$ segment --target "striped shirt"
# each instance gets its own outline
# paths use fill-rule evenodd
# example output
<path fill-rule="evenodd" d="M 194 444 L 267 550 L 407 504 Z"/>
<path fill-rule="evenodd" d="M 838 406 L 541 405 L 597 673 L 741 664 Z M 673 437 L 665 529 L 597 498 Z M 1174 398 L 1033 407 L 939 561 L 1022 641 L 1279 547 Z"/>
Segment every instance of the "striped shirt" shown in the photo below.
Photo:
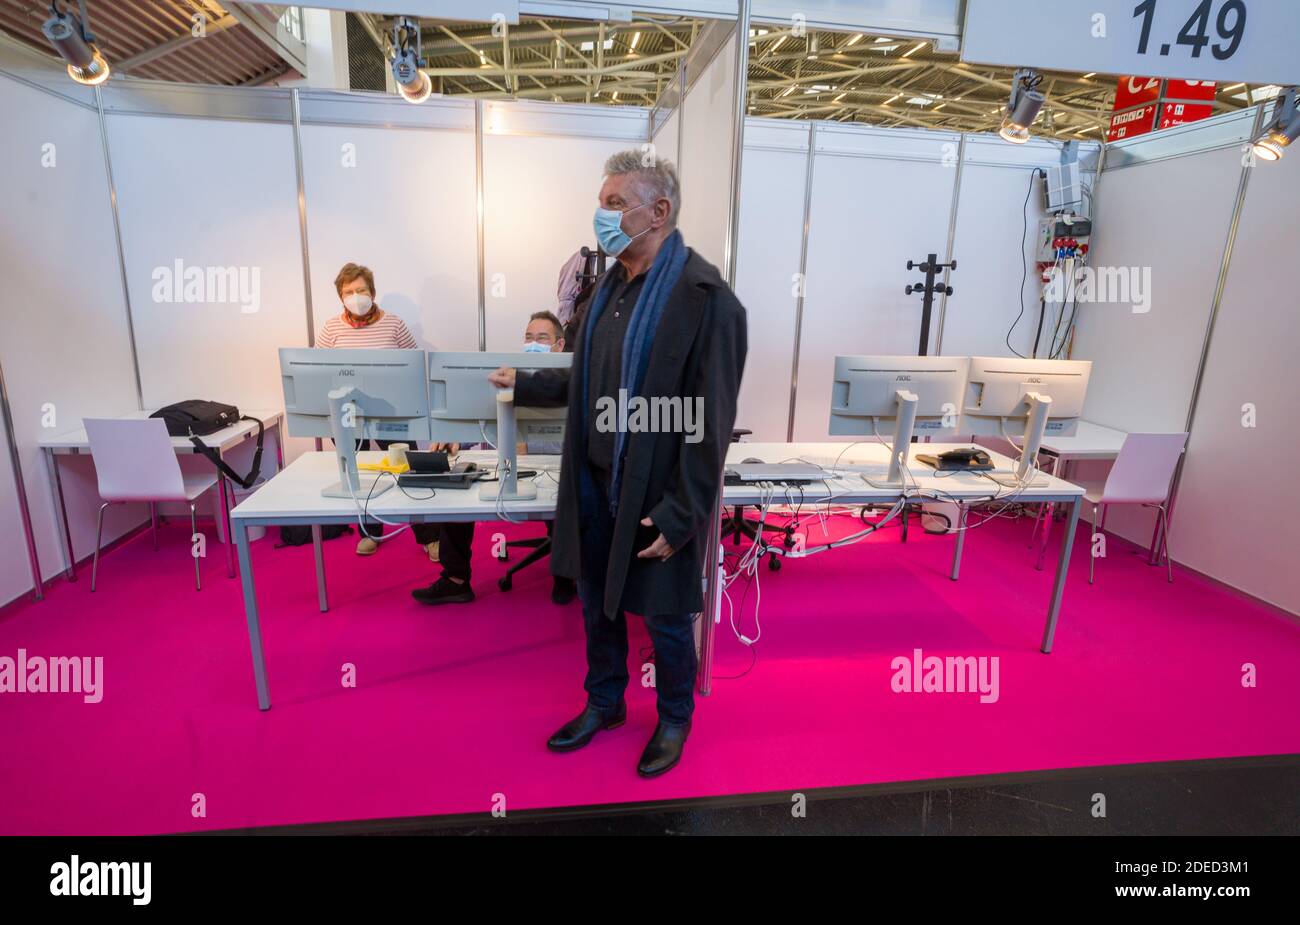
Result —
<path fill-rule="evenodd" d="M 418 346 L 413 336 L 402 320 L 393 314 L 385 312 L 378 320 L 364 327 L 358 328 L 351 325 L 339 314 L 328 319 L 318 334 L 315 346 L 321 348 L 365 348 L 414 349 Z"/>

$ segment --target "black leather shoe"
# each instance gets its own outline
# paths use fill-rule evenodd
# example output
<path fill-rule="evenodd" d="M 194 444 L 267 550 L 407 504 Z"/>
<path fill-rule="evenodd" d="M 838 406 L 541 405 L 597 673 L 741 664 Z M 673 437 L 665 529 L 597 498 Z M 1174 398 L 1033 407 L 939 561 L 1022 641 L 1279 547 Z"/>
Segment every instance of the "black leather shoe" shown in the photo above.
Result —
<path fill-rule="evenodd" d="M 668 725 L 660 722 L 642 754 L 637 767 L 637 773 L 646 778 L 657 776 L 666 772 L 675 766 L 680 760 L 685 743 L 691 728 L 689 723 L 683 726 Z"/>
<path fill-rule="evenodd" d="M 598 731 L 612 729 L 622 726 L 626 719 L 626 703 L 620 703 L 613 713 L 604 713 L 589 705 L 579 715 L 559 729 L 547 742 L 547 746 L 550 750 L 559 752 L 576 750 L 588 744 Z"/>
<path fill-rule="evenodd" d="M 556 605 L 565 605 L 572 601 L 577 594 L 576 582 L 570 578 L 554 577 L 551 598 Z"/>

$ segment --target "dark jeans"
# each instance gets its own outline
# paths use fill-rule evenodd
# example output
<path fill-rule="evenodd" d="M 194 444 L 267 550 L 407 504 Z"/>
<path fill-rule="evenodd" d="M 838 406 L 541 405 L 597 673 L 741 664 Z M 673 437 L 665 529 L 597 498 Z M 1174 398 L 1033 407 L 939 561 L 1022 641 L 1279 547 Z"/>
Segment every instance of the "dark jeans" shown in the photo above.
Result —
<path fill-rule="evenodd" d="M 655 681 L 659 720 L 666 725 L 684 725 L 690 722 L 694 707 L 694 689 L 698 664 L 694 635 L 693 614 L 643 617 L 655 651 Z M 580 581 L 579 586 L 583 609 L 586 637 L 587 673 L 585 683 L 589 705 L 603 712 L 610 712 L 622 701 L 630 678 L 627 665 L 628 643 L 626 614 L 620 611 L 615 620 L 608 619 L 602 612 L 603 593 L 599 587 L 586 581 Z"/>
<path fill-rule="evenodd" d="M 469 582 L 471 577 L 472 543 L 474 531 L 474 522 L 446 522 L 436 524 L 420 525 L 434 528 L 439 533 L 440 547 L 439 557 L 443 576 L 449 577 Z"/>

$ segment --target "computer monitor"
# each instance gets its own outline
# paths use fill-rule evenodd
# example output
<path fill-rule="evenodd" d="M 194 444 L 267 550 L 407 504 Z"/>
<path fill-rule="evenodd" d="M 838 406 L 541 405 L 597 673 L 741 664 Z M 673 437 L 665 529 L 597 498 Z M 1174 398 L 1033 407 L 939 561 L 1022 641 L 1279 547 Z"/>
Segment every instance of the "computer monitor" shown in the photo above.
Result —
<path fill-rule="evenodd" d="M 340 481 L 321 490 L 324 497 L 363 499 L 376 497 L 392 486 L 374 474 L 359 474 L 356 463 L 356 441 L 362 438 L 404 442 L 430 439 L 426 352 L 416 349 L 349 349 L 281 348 L 279 352 L 288 431 L 291 436 L 333 439 L 338 462 Z"/>
<path fill-rule="evenodd" d="M 488 381 L 488 374 L 502 366 L 512 367 L 521 372 L 570 368 L 573 355 L 567 353 L 491 352 L 434 352 L 429 355 L 429 393 L 432 440 L 439 442 L 472 443 L 486 440 L 497 446 L 499 482 L 484 484 L 481 489 L 481 497 L 514 500 L 535 497 L 536 489 L 531 486 L 519 487 L 516 481 L 516 441 L 558 443 L 562 440 L 568 407 L 543 408 L 515 407 L 512 390 L 499 390 Z"/>
<path fill-rule="evenodd" d="M 1091 370 L 1091 361 L 982 357 L 971 357 L 962 410 L 961 432 L 975 436 L 1001 437 L 1010 441 L 1013 437 L 1024 436 L 1021 459 L 1015 475 L 1016 481 L 1023 481 L 1033 467 L 1043 435 L 1068 436 L 1075 433 L 1082 410 Z"/>
<path fill-rule="evenodd" d="M 956 435 L 968 365 L 967 357 L 879 356 L 836 356 L 834 365 L 829 433 L 834 436 L 878 436 L 881 423 L 894 421 L 894 429 L 888 473 L 884 479 L 864 478 L 875 487 L 902 488 L 909 445 L 914 434 L 946 436 Z"/>

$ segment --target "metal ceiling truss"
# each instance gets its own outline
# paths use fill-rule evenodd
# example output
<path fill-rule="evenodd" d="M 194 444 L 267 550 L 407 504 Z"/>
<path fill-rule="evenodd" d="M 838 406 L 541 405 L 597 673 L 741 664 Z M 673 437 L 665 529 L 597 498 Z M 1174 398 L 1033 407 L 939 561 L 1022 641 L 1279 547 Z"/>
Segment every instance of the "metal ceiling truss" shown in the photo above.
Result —
<path fill-rule="evenodd" d="M 971 131 L 996 131 L 1009 95 L 1013 69 L 965 65 L 955 53 L 936 51 L 933 42 L 912 37 L 797 29 L 762 22 L 751 27 L 746 109 L 750 115 Z M 421 19 L 422 48 L 436 92 L 472 98 L 523 98 L 652 107 L 673 84 L 680 64 L 701 37 L 710 38 L 709 19 L 640 15 L 626 22 L 524 17 L 515 25 Z M 257 85 L 306 72 L 306 48 L 280 21 L 286 5 L 209 0 L 87 0 L 98 43 L 117 74 L 160 80 L 228 85 Z M 1047 101 L 1033 129 L 1037 135 L 1102 140 L 1114 98 L 1115 76 L 1042 71 Z M 39 29 L 49 10 L 49 0 L 0 0 L 0 29 L 47 54 L 54 53 Z M 1220 88 L 1213 106 L 1216 113 L 1250 106 L 1251 90 L 1238 84 Z M 375 14 L 356 14 L 375 42 L 388 45 L 392 20 Z M 206 17 L 205 36 L 192 36 L 192 16 Z"/>

